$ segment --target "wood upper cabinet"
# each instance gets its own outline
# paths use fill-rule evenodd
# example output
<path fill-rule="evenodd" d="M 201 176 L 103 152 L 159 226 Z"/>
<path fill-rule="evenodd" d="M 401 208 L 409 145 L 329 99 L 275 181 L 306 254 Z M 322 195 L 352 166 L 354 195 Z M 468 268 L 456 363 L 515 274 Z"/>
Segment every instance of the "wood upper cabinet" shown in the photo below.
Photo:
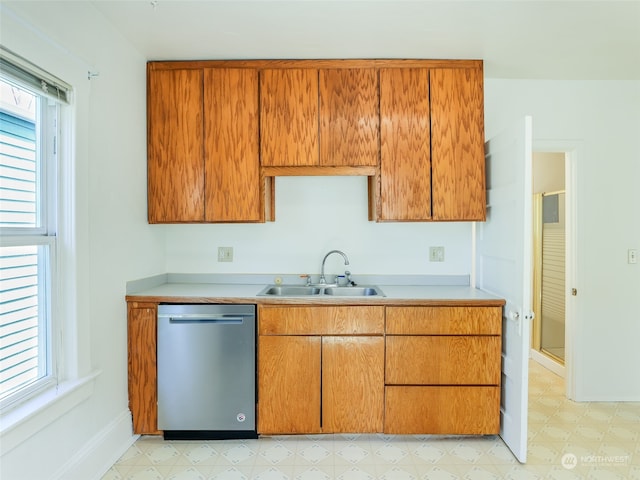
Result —
<path fill-rule="evenodd" d="M 255 222 L 265 221 L 265 185 L 261 182 L 258 152 L 258 75 L 255 69 L 216 68 L 212 69 L 163 69 L 150 63 L 148 67 L 148 218 L 150 223 Z"/>
<path fill-rule="evenodd" d="M 148 72 L 148 217 L 149 223 L 177 222 L 200 222 L 204 220 L 204 203 L 205 183 L 203 153 L 203 70 L 150 70 Z"/>
<path fill-rule="evenodd" d="M 263 166 L 311 166 L 318 165 L 319 154 L 318 143 L 318 69 L 300 69 L 268 69 L 260 71 L 260 106 L 261 162 Z"/>
<path fill-rule="evenodd" d="M 258 345 L 258 432 L 264 434 L 360 432 L 381 432 L 383 423 L 384 381 L 384 307 L 326 306 L 260 306 L 258 313 L 259 330 Z"/>
<path fill-rule="evenodd" d="M 258 72 L 253 69 L 224 69 L 204 69 L 204 102 L 205 138 L 204 145 L 206 186 L 205 221 L 209 222 L 232 221 L 256 222 L 264 221 L 264 191 L 260 181 L 259 149 L 258 100 Z"/>
<path fill-rule="evenodd" d="M 468 221 L 485 219 L 485 177 L 483 109 L 483 68 L 380 69 L 381 160 L 380 165 L 380 201 L 379 220 L 404 221 Z"/>
<path fill-rule="evenodd" d="M 380 199 L 381 203 L 380 220 L 414 221 L 429 220 L 431 216 L 431 167 L 430 144 L 429 69 L 380 69 L 380 136 Z"/>
<path fill-rule="evenodd" d="M 301 68 L 297 69 L 263 69 L 260 74 L 261 108 L 261 164 L 267 167 L 343 167 L 377 166 L 379 141 L 378 85 L 377 72 L 374 68 L 332 69 Z"/>
<path fill-rule="evenodd" d="M 379 145 L 378 77 L 375 69 L 324 69 L 319 72 L 320 82 L 320 166 L 378 166 Z"/>
<path fill-rule="evenodd" d="M 169 62 L 148 63 L 148 206 L 150 223 L 258 222 L 275 219 L 274 177 L 290 175 L 362 175 L 368 177 L 370 221 L 483 221 L 486 217 L 484 140 L 483 62 L 466 60 L 256 60 Z"/>
<path fill-rule="evenodd" d="M 431 100 L 431 125 L 433 220 L 445 220 L 484 221 L 486 217 L 484 141 L 484 125 L 483 74 L 482 69 L 449 69 L 444 68 L 430 70 Z"/>

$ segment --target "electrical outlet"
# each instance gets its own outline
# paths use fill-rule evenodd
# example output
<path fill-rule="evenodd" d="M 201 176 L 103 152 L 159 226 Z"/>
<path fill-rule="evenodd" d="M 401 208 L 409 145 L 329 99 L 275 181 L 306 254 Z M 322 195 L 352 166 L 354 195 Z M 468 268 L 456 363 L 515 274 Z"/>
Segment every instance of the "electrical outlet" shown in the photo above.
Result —
<path fill-rule="evenodd" d="M 629 249 L 628 252 L 628 263 L 631 264 L 636 264 L 637 262 L 637 250 L 635 249 Z"/>
<path fill-rule="evenodd" d="M 436 247 L 429 247 L 429 261 L 432 262 L 444 262 L 445 257 L 444 248 L 443 246 L 440 246 Z"/>
<path fill-rule="evenodd" d="M 218 247 L 218 262 L 233 262 L 233 247 Z"/>

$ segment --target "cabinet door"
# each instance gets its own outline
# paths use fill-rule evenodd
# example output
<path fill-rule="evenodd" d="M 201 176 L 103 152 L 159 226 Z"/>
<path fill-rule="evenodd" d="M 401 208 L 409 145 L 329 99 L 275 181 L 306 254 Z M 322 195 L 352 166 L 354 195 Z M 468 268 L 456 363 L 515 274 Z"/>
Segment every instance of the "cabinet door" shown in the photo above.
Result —
<path fill-rule="evenodd" d="M 383 334 L 384 330 L 385 317 L 384 306 L 301 306 L 259 305 L 259 335 L 366 335 Z"/>
<path fill-rule="evenodd" d="M 483 76 L 482 69 L 433 69 L 431 73 L 431 129 L 433 213 L 433 220 L 485 220 L 485 176 L 483 106 Z"/>
<path fill-rule="evenodd" d="M 375 69 L 328 69 L 319 71 L 320 93 L 320 166 L 377 166 L 379 142 L 378 81 Z"/>
<path fill-rule="evenodd" d="M 157 426 L 157 379 L 156 368 L 157 364 L 156 349 L 156 328 L 157 306 L 153 304 L 141 304 L 136 302 L 128 304 L 128 378 L 129 406 L 133 419 L 133 429 L 135 434 L 154 434 L 159 432 Z"/>
<path fill-rule="evenodd" d="M 205 222 L 232 221 L 247 222 L 264 221 L 264 208 L 261 198 L 258 143 L 258 70 L 248 69 L 233 69 L 219 68 L 204 70 L 205 165 L 206 185 Z"/>
<path fill-rule="evenodd" d="M 260 71 L 260 114 L 261 160 L 262 166 L 318 166 L 319 151 L 318 136 L 318 69 L 274 69 Z"/>
<path fill-rule="evenodd" d="M 500 387 L 484 386 L 388 386 L 386 390 L 384 432 L 390 434 L 472 434 L 477 435 L 498 434 L 500 430 Z"/>
<path fill-rule="evenodd" d="M 380 69 L 380 199 L 381 205 L 380 220 L 422 221 L 431 219 L 431 171 L 430 138 L 429 83 L 429 71 L 425 69 Z"/>
<path fill-rule="evenodd" d="M 258 349 L 258 432 L 262 434 L 292 433 L 317 433 L 321 431 L 320 423 L 321 411 L 320 401 L 321 349 L 321 337 L 289 336 L 259 336 Z"/>
<path fill-rule="evenodd" d="M 502 307 L 468 306 L 391 306 L 386 308 L 386 317 L 385 330 L 386 334 L 407 335 L 500 335 L 502 328 Z"/>
<path fill-rule="evenodd" d="M 501 376 L 501 336 L 460 336 L 452 335 L 430 336 L 402 336 L 388 335 L 386 339 L 386 384 L 407 385 L 433 384 L 450 385 L 499 385 Z"/>
<path fill-rule="evenodd" d="M 205 178 L 203 152 L 203 85 L 202 70 L 149 70 L 148 77 L 148 223 L 179 222 L 202 222 L 204 218 L 204 184 Z"/>
<path fill-rule="evenodd" d="M 384 403 L 384 337 L 322 337 L 322 431 L 326 433 L 341 432 L 382 432 Z"/>

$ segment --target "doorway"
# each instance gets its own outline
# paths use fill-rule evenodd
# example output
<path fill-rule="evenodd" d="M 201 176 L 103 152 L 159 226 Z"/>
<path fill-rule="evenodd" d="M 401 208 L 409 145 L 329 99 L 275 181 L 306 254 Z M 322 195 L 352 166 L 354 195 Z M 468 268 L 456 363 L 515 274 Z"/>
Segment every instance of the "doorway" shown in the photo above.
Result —
<path fill-rule="evenodd" d="M 566 353 L 566 249 L 567 227 L 565 183 L 566 152 L 533 152 L 533 246 L 534 254 L 533 277 L 533 305 L 534 317 L 532 333 L 532 358 L 564 378 Z"/>

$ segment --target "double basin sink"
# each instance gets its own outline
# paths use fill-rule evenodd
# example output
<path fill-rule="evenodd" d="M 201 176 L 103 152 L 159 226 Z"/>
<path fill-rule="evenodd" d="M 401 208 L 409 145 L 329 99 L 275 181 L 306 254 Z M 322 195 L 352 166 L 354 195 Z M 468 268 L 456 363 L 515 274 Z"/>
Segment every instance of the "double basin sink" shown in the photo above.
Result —
<path fill-rule="evenodd" d="M 257 294 L 259 296 L 299 297 L 309 296 L 313 297 L 322 296 L 341 296 L 352 297 L 385 296 L 378 286 L 333 286 L 313 285 L 309 286 L 303 285 L 268 285 Z"/>

